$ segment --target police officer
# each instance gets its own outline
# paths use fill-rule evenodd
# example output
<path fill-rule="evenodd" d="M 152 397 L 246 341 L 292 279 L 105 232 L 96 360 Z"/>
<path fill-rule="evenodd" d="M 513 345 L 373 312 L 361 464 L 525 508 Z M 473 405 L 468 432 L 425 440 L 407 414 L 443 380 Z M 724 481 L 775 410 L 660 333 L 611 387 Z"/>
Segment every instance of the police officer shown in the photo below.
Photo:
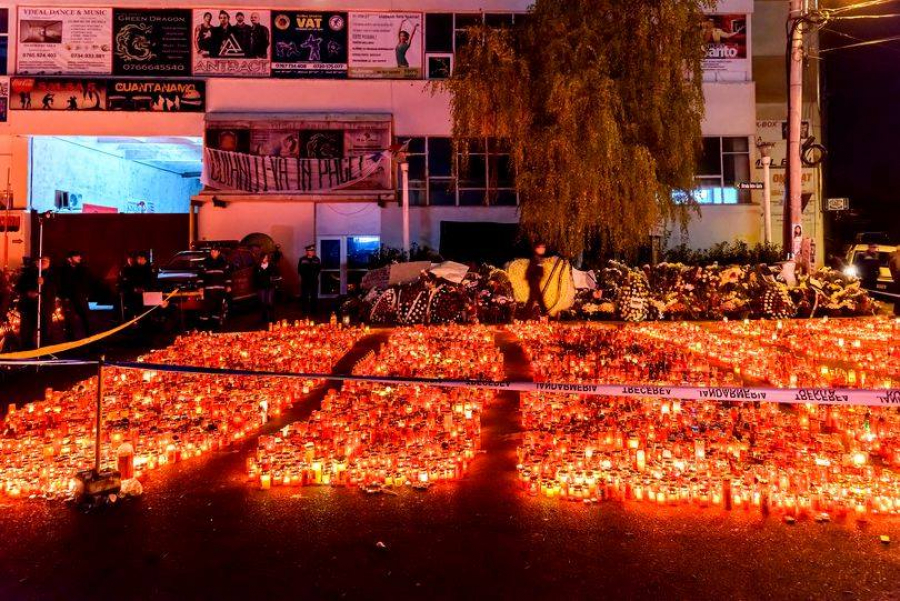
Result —
<path fill-rule="evenodd" d="M 200 316 L 201 321 L 208 322 L 214 322 L 220 329 L 223 324 L 227 308 L 228 295 L 231 291 L 232 282 L 230 265 L 227 260 L 223 257 L 219 248 L 212 248 L 209 255 L 204 261 L 199 276 L 199 282 L 204 294 L 204 304 L 206 309 Z"/>
<path fill-rule="evenodd" d="M 40 263 L 40 274 L 37 263 L 23 270 L 16 287 L 20 297 L 19 301 L 20 319 L 20 342 L 23 349 L 35 349 L 36 335 L 38 328 L 39 303 L 40 305 L 40 328 L 41 336 L 40 343 L 43 347 L 50 339 L 50 332 L 56 297 L 56 291 L 54 275 L 50 268 L 51 263 L 49 257 L 42 257 L 38 259 Z"/>
<path fill-rule="evenodd" d="M 59 295 L 63 302 L 64 319 L 64 328 L 67 341 L 74 341 L 76 337 L 76 321 L 78 321 L 85 337 L 90 336 L 89 309 L 88 299 L 89 291 L 89 275 L 82 259 L 81 251 L 71 251 L 61 269 Z"/>
<path fill-rule="evenodd" d="M 321 270 L 321 260 L 315 253 L 315 245 L 310 245 L 306 247 L 306 254 L 298 261 L 298 272 L 300 277 L 301 289 L 301 310 L 306 317 L 314 317 L 317 311 L 319 277 Z"/>

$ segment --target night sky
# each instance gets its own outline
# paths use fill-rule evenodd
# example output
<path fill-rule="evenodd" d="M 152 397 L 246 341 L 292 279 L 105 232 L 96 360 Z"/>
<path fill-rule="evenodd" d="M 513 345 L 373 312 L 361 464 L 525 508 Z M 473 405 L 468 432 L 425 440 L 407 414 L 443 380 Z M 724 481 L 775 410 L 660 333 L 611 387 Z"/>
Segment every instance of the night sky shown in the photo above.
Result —
<path fill-rule="evenodd" d="M 893 242 L 900 243 L 900 105 L 900 40 L 871 46 L 823 52 L 824 76 L 823 80 L 826 129 L 825 136 L 829 154 L 826 166 L 826 197 L 850 197 L 851 212 L 835 218 L 827 238 L 837 244 L 851 242 L 854 234 L 861 231 L 890 231 Z M 865 41 L 900 36 L 900 17 L 829 22 L 821 38 L 823 50 Z M 852 11 L 844 14 L 900 14 L 900 0 L 874 8 Z"/>

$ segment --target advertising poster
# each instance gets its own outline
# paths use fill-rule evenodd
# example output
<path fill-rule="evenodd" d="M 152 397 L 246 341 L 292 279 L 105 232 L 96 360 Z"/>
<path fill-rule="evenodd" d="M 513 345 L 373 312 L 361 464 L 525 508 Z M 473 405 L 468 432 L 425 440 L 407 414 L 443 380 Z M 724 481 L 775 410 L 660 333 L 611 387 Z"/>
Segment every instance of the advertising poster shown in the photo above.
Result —
<path fill-rule="evenodd" d="M 259 156 L 266 156 L 300 158 L 300 131 L 280 130 L 255 129 L 250 131 L 250 153 Z"/>
<path fill-rule="evenodd" d="M 17 52 L 18 72 L 24 74 L 110 74 L 112 69 L 112 8 L 70 8 L 60 7 L 50 8 L 20 7 Z"/>
<path fill-rule="evenodd" d="M 164 9 L 156 10 L 128 9 L 113 9 L 113 73 L 117 75 L 139 75 L 186 76 L 191 74 L 191 14 L 189 10 Z"/>
<path fill-rule="evenodd" d="M 423 62 L 423 42 L 422 29 L 423 15 L 419 13 L 350 12 L 349 77 L 356 78 L 417 79 L 422 78 Z"/>
<path fill-rule="evenodd" d="M 9 78 L 4 77 L 0 77 L 0 122 L 7 122 L 8 118 L 9 100 L 9 92 L 10 82 Z"/>
<path fill-rule="evenodd" d="M 12 110 L 106 110 L 106 80 L 19 78 L 12 78 L 10 89 L 10 101 Z"/>
<path fill-rule="evenodd" d="M 272 73 L 275 77 L 298 78 L 347 78 L 348 60 L 348 38 L 347 13 L 288 11 L 278 11 L 273 14 L 272 26 L 273 38 Z"/>
<path fill-rule="evenodd" d="M 191 36 L 193 52 L 193 73 L 197 75 L 240 77 L 264 77 L 270 74 L 270 50 L 271 46 L 270 11 L 229 7 L 220 9 L 199 9 L 193 11 L 193 30 Z"/>
<path fill-rule="evenodd" d="M 704 48 L 706 56 L 702 66 L 705 71 L 746 71 L 748 58 L 747 47 L 747 16 L 743 14 L 716 14 L 706 16 L 702 24 L 702 33 Z"/>
<path fill-rule="evenodd" d="M 123 111 L 180 112 L 205 112 L 205 81 L 149 79 L 123 79 L 121 80 L 110 80 L 107 85 L 107 109 Z"/>

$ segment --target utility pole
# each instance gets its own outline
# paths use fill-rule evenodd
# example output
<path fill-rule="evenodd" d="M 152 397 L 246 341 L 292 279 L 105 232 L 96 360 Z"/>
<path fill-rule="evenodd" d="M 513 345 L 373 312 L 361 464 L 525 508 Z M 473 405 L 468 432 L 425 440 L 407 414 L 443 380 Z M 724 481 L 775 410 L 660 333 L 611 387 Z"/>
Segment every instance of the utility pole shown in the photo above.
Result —
<path fill-rule="evenodd" d="M 804 61 L 803 50 L 803 34 L 804 0 L 790 0 L 789 29 L 790 34 L 788 63 L 789 75 L 788 104 L 788 143 L 787 147 L 788 161 L 786 179 L 784 206 L 783 249 L 786 254 L 794 252 L 792 244 L 795 228 L 802 224 L 802 176 L 801 145 L 803 74 Z"/>

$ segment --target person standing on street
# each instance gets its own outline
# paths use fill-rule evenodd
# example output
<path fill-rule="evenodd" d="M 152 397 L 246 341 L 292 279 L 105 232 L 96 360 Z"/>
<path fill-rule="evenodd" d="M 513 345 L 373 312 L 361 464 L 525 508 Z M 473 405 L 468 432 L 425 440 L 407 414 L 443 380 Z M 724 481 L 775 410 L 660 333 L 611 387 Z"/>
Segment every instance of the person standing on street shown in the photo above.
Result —
<path fill-rule="evenodd" d="M 306 317 L 312 318 L 316 315 L 318 307 L 318 295 L 319 277 L 321 270 L 321 260 L 315 253 L 315 245 L 310 245 L 306 247 L 306 254 L 298 261 L 298 272 L 300 277 L 301 289 L 301 310 Z"/>
<path fill-rule="evenodd" d="M 264 324 L 268 325 L 274 321 L 275 293 L 277 274 L 276 267 L 270 260 L 269 254 L 264 254 L 254 270 L 254 280 L 262 312 L 262 319 Z"/>
<path fill-rule="evenodd" d="M 525 273 L 525 278 L 529 288 L 529 297 L 525 307 L 525 313 L 526 319 L 532 319 L 536 311 L 540 318 L 547 313 L 547 308 L 545 304 L 541 288 L 541 284 L 544 274 L 544 269 L 543 264 L 546 253 L 546 245 L 542 243 L 538 243 L 534 248 L 534 252 Z"/>
<path fill-rule="evenodd" d="M 854 262 L 858 272 L 858 276 L 861 281 L 862 287 L 868 290 L 876 290 L 881 266 L 877 244 L 869 244 L 866 252 L 858 258 Z"/>
<path fill-rule="evenodd" d="M 214 322 L 218 329 L 222 327 L 226 316 L 228 303 L 228 295 L 231 291 L 232 282 L 230 265 L 222 255 L 220 249 L 215 247 L 210 249 L 210 254 L 204 261 L 199 276 L 199 283 L 203 291 L 205 310 L 200 316 L 200 320 L 207 323 Z"/>
<path fill-rule="evenodd" d="M 134 274 L 136 268 L 135 257 L 133 253 L 128 253 L 117 275 L 117 290 L 119 295 L 120 315 L 122 322 L 130 318 L 131 305 L 132 303 L 131 298 L 134 286 L 133 282 Z"/>
<path fill-rule="evenodd" d="M 40 346 L 45 345 L 50 339 L 50 328 L 55 307 L 56 291 L 51 270 L 49 257 L 40 257 L 40 276 L 37 263 L 24 270 L 18 280 L 16 288 L 20 296 L 19 304 L 20 318 L 20 344 L 24 350 L 36 348 L 36 334 L 39 327 L 41 332 Z M 39 312 L 41 317 L 39 326 L 38 321 Z"/>
<path fill-rule="evenodd" d="M 89 276 L 80 251 L 71 251 L 61 269 L 59 293 L 63 303 L 65 337 L 67 341 L 77 340 L 76 321 L 80 321 L 80 326 L 85 338 L 90 336 L 89 309 L 88 299 L 89 293 Z"/>
<path fill-rule="evenodd" d="M 895 294 L 900 295 L 900 246 L 891 256 L 889 260 L 889 267 L 892 278 L 895 285 L 894 290 Z M 894 301 L 894 312 L 895 316 L 900 317 L 900 296 L 897 296 Z"/>
<path fill-rule="evenodd" d="M 128 314 L 130 318 L 134 318 L 142 312 L 144 306 L 143 302 L 143 293 L 153 290 L 154 284 L 154 274 L 152 265 L 146 252 L 143 251 L 136 253 L 134 263 L 129 270 L 130 275 L 128 279 L 129 287 L 129 293 L 127 303 Z"/>

